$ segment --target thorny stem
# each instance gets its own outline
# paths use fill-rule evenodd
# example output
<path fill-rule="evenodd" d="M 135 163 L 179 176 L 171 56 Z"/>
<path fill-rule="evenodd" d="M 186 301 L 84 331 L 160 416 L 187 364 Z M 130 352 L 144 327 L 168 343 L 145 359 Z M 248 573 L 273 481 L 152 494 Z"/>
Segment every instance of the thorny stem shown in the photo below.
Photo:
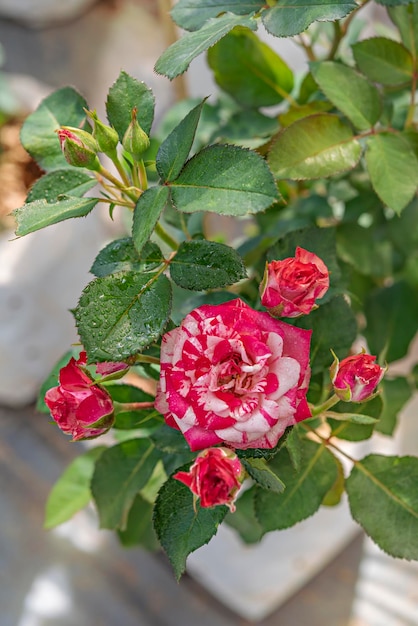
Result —
<path fill-rule="evenodd" d="M 138 193 L 135 193 L 126 187 L 124 183 L 119 180 L 110 172 L 105 168 L 102 165 L 98 173 L 108 180 L 119 189 L 124 193 L 132 200 L 135 202 L 138 200 Z"/>
<path fill-rule="evenodd" d="M 104 198 L 100 198 L 99 201 L 104 203 L 113 204 L 120 206 L 124 206 L 133 211 L 134 207 L 133 203 L 127 200 L 125 201 L 119 198 L 115 199 Z"/>
<path fill-rule="evenodd" d="M 333 436 L 327 438 L 321 435 L 314 429 L 306 423 L 301 423 L 304 429 L 312 433 L 316 437 L 325 445 L 332 448 L 338 452 L 354 464 L 357 465 L 358 461 L 352 457 L 347 453 L 340 448 L 334 443 L 331 440 Z"/>

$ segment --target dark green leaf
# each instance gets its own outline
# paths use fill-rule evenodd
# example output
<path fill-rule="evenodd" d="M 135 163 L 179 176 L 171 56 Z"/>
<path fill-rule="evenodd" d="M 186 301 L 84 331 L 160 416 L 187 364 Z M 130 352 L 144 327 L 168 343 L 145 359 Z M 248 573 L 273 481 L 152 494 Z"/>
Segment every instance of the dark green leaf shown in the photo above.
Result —
<path fill-rule="evenodd" d="M 252 458 L 248 459 L 241 459 L 242 464 L 252 479 L 262 488 L 275 493 L 282 493 L 285 488 L 285 484 L 271 468 L 264 459 L 258 458 Z"/>
<path fill-rule="evenodd" d="M 298 120 L 280 132 L 272 146 L 268 158 L 269 165 L 277 178 L 304 179 L 312 179 L 330 176 L 354 168 L 361 156 L 361 147 L 359 143 L 353 136 L 351 129 L 336 116 L 325 113 L 321 113 Z"/>
<path fill-rule="evenodd" d="M 144 499 L 141 494 L 137 494 L 132 505 L 128 515 L 127 522 L 125 530 L 118 530 L 118 536 L 123 546 L 130 547 L 140 545 L 145 548 L 152 551 L 158 551 L 159 545 L 152 524 L 153 508 L 153 504 Z"/>
<path fill-rule="evenodd" d="M 156 268 L 164 260 L 160 249 L 155 243 L 149 242 L 145 244 L 139 256 L 131 237 L 126 238 L 118 239 L 109 244 L 99 252 L 90 270 L 91 273 L 98 277 L 103 277 L 118 272 L 124 272 L 132 270 L 139 272 L 146 272 Z"/>
<path fill-rule="evenodd" d="M 278 199 L 278 192 L 272 175 L 264 159 L 254 152 L 236 146 L 218 145 L 212 145 L 200 152 L 187 162 L 178 178 L 171 185 L 173 202 L 178 210 L 186 212 L 209 211 L 227 215 L 244 215 L 248 213 L 256 213 L 265 209 Z"/>
<path fill-rule="evenodd" d="M 238 532 L 243 542 L 248 544 L 259 543 L 263 535 L 263 530 L 258 521 L 255 515 L 254 506 L 254 498 L 256 491 L 255 487 L 254 487 L 243 492 L 236 502 L 236 510 L 234 513 L 228 512 L 225 518 L 225 523 Z"/>
<path fill-rule="evenodd" d="M 146 190 L 139 198 L 134 211 L 132 232 L 132 236 L 136 250 L 140 254 L 144 246 L 148 241 L 157 223 L 159 218 L 169 199 L 169 191 L 168 187 L 160 186 L 155 186 Z"/>
<path fill-rule="evenodd" d="M 399 378 L 389 379 L 384 378 L 380 384 L 381 396 L 383 403 L 383 408 L 379 422 L 376 427 L 376 430 L 386 435 L 392 436 L 397 423 L 397 419 L 401 410 L 412 396 L 412 389 L 406 378 L 400 377 Z"/>
<path fill-rule="evenodd" d="M 172 18 L 178 25 L 186 30 L 194 31 L 201 28 L 208 19 L 213 18 L 224 12 L 229 12 L 234 14 L 243 15 L 258 11 L 265 6 L 264 0 L 225 0 L 220 4 L 219 0 L 180 0 L 175 5 L 171 12 Z"/>
<path fill-rule="evenodd" d="M 49 202 L 46 200 L 36 200 L 22 206 L 13 212 L 17 222 L 16 235 L 23 236 L 49 226 L 71 218 L 84 217 L 89 214 L 98 202 L 98 198 L 80 198 L 76 197 L 62 196 L 62 199 L 55 202 Z"/>
<path fill-rule="evenodd" d="M 48 529 L 52 528 L 67 521 L 77 512 L 85 507 L 91 500 L 90 484 L 96 461 L 106 448 L 105 446 L 98 446 L 87 451 L 75 458 L 66 469 L 52 488 L 49 494 L 46 506 L 44 527 Z"/>
<path fill-rule="evenodd" d="M 346 489 L 353 518 L 363 527 L 366 532 L 380 548 L 393 557 L 418 560 L 418 491 L 416 487 L 418 483 L 418 458 L 412 457 L 395 457 L 376 455 L 370 455 L 356 463 L 346 483 Z"/>
<path fill-rule="evenodd" d="M 357 335 L 357 323 L 353 312 L 343 296 L 337 296 L 306 316 L 297 319 L 296 325 L 303 328 L 312 328 L 313 332 L 311 342 L 311 366 L 314 373 L 322 369 L 331 365 L 333 358 L 330 351 L 331 349 L 336 353 L 339 358 L 344 358 L 348 353 Z"/>
<path fill-rule="evenodd" d="M 160 145 L 156 158 L 156 165 L 158 172 L 164 181 L 172 181 L 179 175 L 182 168 L 187 159 L 193 144 L 197 127 L 201 114 L 203 105 L 205 101 L 203 100 L 187 114 Z"/>
<path fill-rule="evenodd" d="M 302 461 L 298 472 L 293 466 L 287 450 L 283 449 L 271 462 L 272 466 L 286 485 L 285 491 L 281 494 L 277 494 L 260 489 L 256 495 L 256 515 L 259 522 L 265 532 L 287 528 L 312 515 L 318 510 L 326 493 L 331 489 L 337 479 L 338 469 L 335 458 L 324 446 L 320 446 L 311 441 L 304 440 L 302 444 Z"/>
<path fill-rule="evenodd" d="M 217 138 L 221 142 L 231 143 L 249 148 L 254 149 L 266 143 L 279 129 L 279 124 L 276 117 L 269 117 L 255 110 L 241 110 L 230 117 L 219 129 L 217 134 Z"/>
<path fill-rule="evenodd" d="M 110 123 L 117 131 L 121 141 L 132 119 L 132 112 L 133 108 L 137 108 L 137 120 L 146 134 L 150 133 L 154 115 L 154 97 L 152 91 L 142 82 L 138 81 L 125 72 L 122 71 L 117 79 L 110 89 L 107 97 L 106 106 L 107 116 Z"/>
<path fill-rule="evenodd" d="M 292 91 L 294 84 L 292 72 L 286 63 L 266 44 L 248 29 L 236 28 L 208 51 L 208 63 L 214 73 L 214 78 L 220 87 L 238 101 L 241 106 L 255 108 L 274 105 L 279 103 Z"/>
<path fill-rule="evenodd" d="M 367 325 L 364 332 L 371 354 L 378 355 L 381 362 L 386 359 L 389 363 L 403 357 L 407 353 L 409 345 L 417 330 L 418 308 L 418 299 L 416 291 L 405 282 L 396 282 L 392 285 L 376 289 L 369 294 L 365 304 L 365 312 L 367 320 Z"/>
<path fill-rule="evenodd" d="M 48 171 L 72 168 L 65 159 L 62 153 L 59 140 L 55 131 L 62 126 L 82 127 L 86 118 L 84 108 L 88 107 L 87 103 L 77 91 L 70 87 L 65 87 L 54 92 L 43 100 L 35 111 L 26 118 L 21 131 L 21 142 L 24 147 L 43 170 Z"/>
<path fill-rule="evenodd" d="M 95 279 L 84 290 L 74 313 L 80 337 L 91 362 L 108 361 L 122 361 L 140 351 L 158 338 L 166 325 L 170 314 L 171 304 L 171 288 L 169 280 L 163 275 L 153 274 L 140 274 L 130 271 Z"/>
<path fill-rule="evenodd" d="M 390 3 L 393 6 L 389 6 L 387 10 L 390 18 L 397 27 L 401 35 L 401 39 L 404 45 L 414 54 L 418 47 L 418 5 L 415 1 L 413 4 L 410 0 L 405 0 L 401 1 L 391 0 Z"/>
<path fill-rule="evenodd" d="M 100 520 L 100 527 L 112 529 L 117 528 L 125 530 L 130 509 L 137 494 L 147 483 L 150 478 L 159 459 L 159 454 L 152 443 L 145 439 L 130 439 L 112 447 L 103 452 L 96 464 L 91 484 L 92 493 L 97 507 Z"/>
<path fill-rule="evenodd" d="M 158 74 L 162 74 L 171 79 L 185 72 L 192 60 L 217 42 L 236 26 L 243 26 L 255 30 L 257 25 L 255 20 L 250 17 L 242 16 L 238 16 L 231 13 L 225 13 L 220 18 L 210 20 L 199 30 L 195 32 L 187 33 L 181 38 L 164 51 L 157 61 L 154 69 Z"/>
<path fill-rule="evenodd" d="M 418 159 L 407 141 L 398 135 L 381 133 L 367 139 L 366 163 L 374 190 L 384 203 L 399 214 L 412 199 L 416 193 L 418 182 Z"/>
<path fill-rule="evenodd" d="M 29 191 L 26 202 L 29 203 L 38 200 L 45 200 L 52 203 L 59 195 L 68 195 L 72 197 L 81 197 L 89 190 L 97 184 L 97 180 L 84 170 L 78 170 L 72 169 L 58 170 L 48 173 L 36 181 Z"/>
<path fill-rule="evenodd" d="M 390 86 L 397 86 L 408 82 L 412 79 L 413 71 L 413 59 L 410 52 L 401 44 L 393 40 L 382 37 L 376 37 L 355 43 L 352 47 L 354 58 L 361 72 L 367 76 L 371 81 Z"/>
<path fill-rule="evenodd" d="M 217 506 L 213 508 L 201 508 L 198 502 L 194 508 L 192 491 L 177 480 L 169 479 L 160 490 L 154 509 L 154 527 L 159 540 L 167 555 L 172 565 L 177 579 L 180 578 L 185 569 L 187 556 L 192 552 L 208 542 L 216 533 L 219 525 L 225 516 L 228 509 L 224 506 Z"/>
<path fill-rule="evenodd" d="M 136 435 L 139 436 L 139 430 L 141 430 L 141 436 L 150 436 L 154 430 L 160 426 L 163 418 L 156 410 L 152 409 L 143 410 L 127 411 L 121 412 L 116 414 L 113 428 L 120 430 L 137 430 Z"/>
<path fill-rule="evenodd" d="M 242 259 L 234 249 L 223 244 L 202 240 L 183 242 L 179 248 L 170 265 L 170 272 L 172 280 L 181 287 L 198 291 L 222 287 L 233 284 L 246 276 L 246 271 Z"/>
<path fill-rule="evenodd" d="M 368 228 L 364 228 L 354 223 L 343 223 L 338 227 L 337 236 L 337 246 L 340 258 L 352 266 L 361 274 L 382 278 L 392 274 L 392 256 L 393 252 L 392 247 L 387 240 L 379 241 L 375 241 L 376 231 L 373 227 Z"/>
<path fill-rule="evenodd" d="M 381 114 L 382 109 L 379 91 L 361 75 L 351 68 L 340 63 L 323 61 L 310 64 L 311 71 L 317 83 L 325 95 L 353 124 L 357 128 L 361 130 L 367 130 L 377 122 Z"/>
<path fill-rule="evenodd" d="M 155 397 L 138 387 L 124 383 L 106 383 L 106 389 L 109 393 L 115 402 L 123 403 L 146 402 L 153 401 Z"/>
<path fill-rule="evenodd" d="M 316 0 L 310 1 L 307 5 L 306 0 L 281 0 L 279 5 L 275 6 L 269 10 L 265 11 L 262 15 L 263 24 L 270 33 L 278 37 L 287 37 L 295 35 L 307 29 L 310 24 L 315 21 L 334 21 L 343 18 L 357 7 L 356 3 L 349 0 L 345 1 L 339 0 Z"/>

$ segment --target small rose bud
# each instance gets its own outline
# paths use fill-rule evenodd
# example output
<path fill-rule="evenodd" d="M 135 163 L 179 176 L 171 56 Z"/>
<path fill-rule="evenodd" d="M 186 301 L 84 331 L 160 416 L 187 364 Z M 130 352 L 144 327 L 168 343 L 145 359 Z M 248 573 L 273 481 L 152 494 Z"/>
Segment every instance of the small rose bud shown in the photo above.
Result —
<path fill-rule="evenodd" d="M 323 261 L 317 255 L 297 246 L 294 257 L 289 258 L 279 261 L 273 261 L 267 264 L 260 288 L 261 302 L 268 309 L 270 314 L 275 317 L 297 317 L 303 314 L 309 314 L 315 306 L 315 301 L 324 296 L 329 287 L 329 272 Z"/>
<path fill-rule="evenodd" d="M 61 369 L 59 375 L 59 385 L 46 391 L 45 402 L 50 410 L 53 418 L 64 433 L 72 435 L 73 441 L 94 438 L 107 432 L 114 422 L 114 411 L 112 399 L 106 390 L 99 385 L 94 383 L 93 379 L 84 367 L 86 363 L 86 352 L 81 352 L 78 360 L 71 358 L 68 364 Z"/>
<path fill-rule="evenodd" d="M 235 512 L 235 500 L 244 478 L 245 472 L 237 455 L 231 449 L 217 447 L 206 449 L 200 453 L 190 468 L 189 472 L 179 471 L 173 477 L 188 486 L 194 495 L 199 498 L 201 507 L 206 508 L 221 505 L 226 505 L 230 508 L 231 512 Z"/>
<path fill-rule="evenodd" d="M 148 149 L 150 142 L 148 135 L 143 130 L 137 120 L 137 110 L 135 107 L 132 111 L 132 119 L 124 135 L 122 143 L 124 149 L 137 161 L 141 160 L 143 153 Z"/>
<path fill-rule="evenodd" d="M 384 376 L 386 369 L 375 363 L 376 357 L 362 352 L 363 353 L 347 357 L 340 362 L 336 356 L 330 369 L 331 381 L 333 385 L 335 393 L 341 400 L 348 402 L 364 402 L 372 396 L 375 389 Z"/>
<path fill-rule="evenodd" d="M 101 165 L 97 155 L 99 147 L 93 136 L 89 133 L 80 129 L 68 127 L 61 127 L 57 132 L 64 157 L 70 165 L 77 167 L 84 167 L 88 169 L 96 171 L 100 170 Z"/>
<path fill-rule="evenodd" d="M 96 111 L 90 111 L 86 110 L 86 113 L 93 122 L 93 136 L 97 142 L 100 151 L 109 156 L 114 157 L 116 153 L 116 148 L 119 141 L 119 136 L 115 129 L 103 123 L 98 117 Z"/>

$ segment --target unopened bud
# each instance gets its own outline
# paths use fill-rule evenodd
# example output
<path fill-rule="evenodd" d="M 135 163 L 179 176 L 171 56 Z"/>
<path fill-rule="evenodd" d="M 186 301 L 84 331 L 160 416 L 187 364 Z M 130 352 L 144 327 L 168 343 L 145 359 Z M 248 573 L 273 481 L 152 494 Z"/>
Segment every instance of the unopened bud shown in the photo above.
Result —
<path fill-rule="evenodd" d="M 93 123 L 93 136 L 97 142 L 100 151 L 112 158 L 115 154 L 119 140 L 119 136 L 115 129 L 105 124 L 99 119 L 95 110 L 91 111 L 85 110 L 87 114 Z"/>
<path fill-rule="evenodd" d="M 97 152 L 99 148 L 97 143 L 90 133 L 77 128 L 65 127 L 61 127 L 57 132 L 64 157 L 70 165 L 77 167 L 84 167 L 88 169 L 98 171 L 101 166 L 100 162 L 97 156 Z"/>
<path fill-rule="evenodd" d="M 132 119 L 127 129 L 123 138 L 122 144 L 125 150 L 132 156 L 135 161 L 139 161 L 142 157 L 142 155 L 148 148 L 150 144 L 150 141 L 148 136 L 141 127 L 137 120 L 137 110 L 135 107 L 132 111 Z"/>

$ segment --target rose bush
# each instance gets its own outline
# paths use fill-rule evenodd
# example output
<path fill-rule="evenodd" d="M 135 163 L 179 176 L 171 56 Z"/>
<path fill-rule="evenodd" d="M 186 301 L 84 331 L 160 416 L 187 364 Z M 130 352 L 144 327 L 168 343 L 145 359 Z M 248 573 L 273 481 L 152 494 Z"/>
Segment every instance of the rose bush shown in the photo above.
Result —
<path fill-rule="evenodd" d="M 376 362 L 376 357 L 365 353 L 350 356 L 344 359 L 340 363 L 336 357 L 331 368 L 331 378 L 335 393 L 340 399 L 350 402 L 363 402 L 370 398 L 378 384 L 383 378 L 386 368 L 379 366 Z"/>
<path fill-rule="evenodd" d="M 261 302 L 274 317 L 296 317 L 303 314 L 309 314 L 315 305 L 315 301 L 324 296 L 329 287 L 329 274 L 327 266 L 317 255 L 297 246 L 294 257 L 268 263 L 266 267 L 264 278 L 260 286 Z"/>
<path fill-rule="evenodd" d="M 71 358 L 68 364 L 59 371 L 59 385 L 48 390 L 45 396 L 45 402 L 49 409 L 53 418 L 63 432 L 67 434 L 71 434 L 74 441 L 96 437 L 107 432 L 113 423 L 113 403 L 109 394 L 93 380 L 83 367 L 86 363 L 87 357 L 86 352 L 81 352 L 78 360 Z"/>
<path fill-rule="evenodd" d="M 203 305 L 187 315 L 180 326 L 164 335 L 161 350 L 161 376 L 157 392 L 155 406 L 164 416 L 167 424 L 181 430 L 192 450 L 198 450 L 222 443 L 238 449 L 274 447 L 287 427 L 310 416 L 306 395 L 310 377 L 309 356 L 311 331 L 299 329 L 274 319 L 267 313 L 253 310 L 239 298 L 221 305 Z"/>
<path fill-rule="evenodd" d="M 242 483 L 245 472 L 238 457 L 230 450 L 219 447 L 205 450 L 199 454 L 188 472 L 180 471 L 172 477 L 188 486 L 194 495 L 200 498 L 200 505 L 204 508 L 223 504 L 228 506 L 233 513 L 235 509 L 234 502 Z"/>

